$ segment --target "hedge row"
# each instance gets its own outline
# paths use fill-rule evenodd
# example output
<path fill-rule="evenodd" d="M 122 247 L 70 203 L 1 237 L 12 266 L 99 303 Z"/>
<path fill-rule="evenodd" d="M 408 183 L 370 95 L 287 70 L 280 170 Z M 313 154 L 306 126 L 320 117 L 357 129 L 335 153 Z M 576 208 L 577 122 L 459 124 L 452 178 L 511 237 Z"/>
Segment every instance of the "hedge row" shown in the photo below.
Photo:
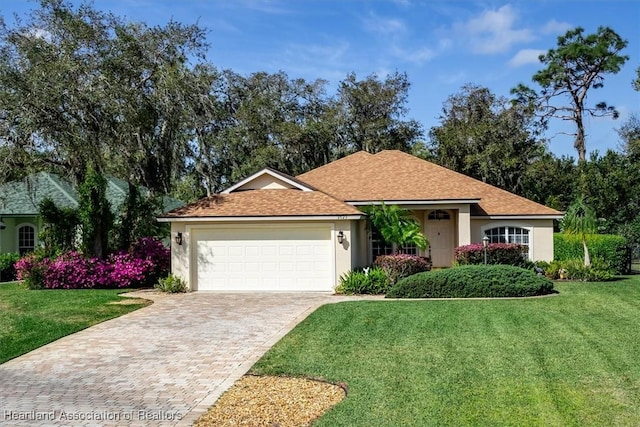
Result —
<path fill-rule="evenodd" d="M 587 244 L 591 258 L 600 260 L 605 268 L 614 274 L 628 274 L 631 265 L 630 252 L 628 246 L 627 241 L 624 237 L 617 235 L 596 234 L 587 236 Z M 554 236 L 554 260 L 559 261 L 566 261 L 576 259 L 583 259 L 584 255 L 584 251 L 581 239 L 579 236 L 556 233 Z"/>
<path fill-rule="evenodd" d="M 522 297 L 548 294 L 553 292 L 553 283 L 550 279 L 523 268 L 505 265 L 469 265 L 413 275 L 402 280 L 392 287 L 387 294 L 387 298 L 461 298 L 484 297 Z"/>
<path fill-rule="evenodd" d="M 487 264 L 493 264 L 510 265 L 524 267 L 528 267 L 530 263 L 526 257 L 527 250 L 525 246 L 516 244 L 504 243 L 489 243 L 486 250 L 487 258 Z M 484 257 L 485 251 L 482 242 L 457 247 L 454 254 L 456 265 L 477 265 L 484 264 Z"/>

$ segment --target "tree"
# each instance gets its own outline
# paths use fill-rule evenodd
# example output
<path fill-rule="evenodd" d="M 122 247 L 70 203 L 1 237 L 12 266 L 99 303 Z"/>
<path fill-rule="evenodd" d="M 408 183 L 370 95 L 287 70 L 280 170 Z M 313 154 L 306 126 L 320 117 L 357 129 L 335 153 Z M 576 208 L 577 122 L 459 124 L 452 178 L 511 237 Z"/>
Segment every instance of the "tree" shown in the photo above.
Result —
<path fill-rule="evenodd" d="M 617 131 L 622 143 L 621 149 L 626 155 L 630 157 L 632 161 L 640 161 L 640 117 L 634 114 L 632 114 L 629 118 Z"/>
<path fill-rule="evenodd" d="M 566 210 L 571 203 L 576 198 L 578 170 L 573 157 L 563 156 L 559 158 L 555 156 L 551 153 L 547 152 L 538 159 L 531 163 L 525 172 L 523 179 L 523 192 L 518 194 L 529 199 L 561 211 Z"/>
<path fill-rule="evenodd" d="M 82 251 L 86 256 L 95 257 L 103 259 L 108 255 L 108 237 L 113 225 L 114 219 L 110 204 L 106 197 L 106 190 L 107 184 L 106 179 L 91 167 L 87 170 L 84 182 L 78 188 L 79 200 L 78 214 L 82 236 Z"/>
<path fill-rule="evenodd" d="M 580 162 L 586 161 L 586 146 L 583 119 L 586 114 L 596 117 L 610 116 L 616 119 L 619 114 L 615 108 L 601 101 L 591 108 L 586 105 L 586 98 L 591 89 L 597 89 L 603 87 L 605 75 L 618 73 L 629 57 L 620 53 L 628 44 L 618 34 L 608 27 L 599 27 L 595 34 L 583 35 L 584 29 L 579 27 L 568 31 L 563 35 L 558 37 L 558 47 L 540 56 L 539 60 L 546 67 L 534 74 L 532 80 L 541 87 L 540 94 L 522 84 L 511 90 L 517 98 L 515 102 L 528 106 L 538 113 L 544 124 L 550 117 L 572 121 L 576 126 L 574 145 Z M 553 104 L 553 100 L 559 97 L 568 97 L 568 105 Z"/>
<path fill-rule="evenodd" d="M 76 249 L 76 245 L 79 223 L 79 219 L 78 210 L 74 208 L 60 208 L 56 206 L 53 200 L 46 198 L 41 201 L 39 208 L 39 215 L 41 216 L 43 227 L 38 237 L 43 245 L 45 253 L 49 256 L 53 256 L 57 255 L 58 251 L 70 251 Z"/>
<path fill-rule="evenodd" d="M 640 68 L 639 66 L 636 70 L 637 77 L 632 83 L 634 90 L 639 91 L 640 91 Z"/>
<path fill-rule="evenodd" d="M 52 168 L 63 175 L 71 175 L 77 183 L 82 182 L 88 165 L 101 173 L 110 172 L 137 184 L 143 184 L 153 192 L 166 193 L 171 189 L 171 180 L 181 173 L 184 166 L 186 143 L 190 138 L 192 102 L 201 91 L 189 62 L 202 58 L 206 46 L 203 29 L 171 22 L 164 27 L 149 28 L 144 24 L 126 21 L 110 13 L 99 12 L 86 2 L 75 8 L 70 3 L 60 0 L 42 0 L 40 8 L 12 26 L 0 22 L 0 140 L 23 156 L 11 156 L 15 166 L 19 167 L 29 159 L 36 169 Z"/>
<path fill-rule="evenodd" d="M 466 84 L 460 93 L 450 96 L 444 104 L 439 126 L 430 129 L 428 147 L 432 158 L 438 163 L 446 167 L 515 193 L 521 194 L 525 191 L 524 180 L 528 169 L 547 152 L 545 142 L 537 137 L 541 131 L 537 126 L 532 114 L 520 105 L 510 105 L 506 98 L 497 97 L 489 89 L 470 84 Z"/>
<path fill-rule="evenodd" d="M 371 223 L 379 231 L 386 242 L 392 244 L 392 249 L 395 254 L 402 246 L 413 245 L 421 249 L 425 249 L 428 245 L 428 241 L 420 229 L 420 225 L 410 211 L 403 209 L 396 205 L 388 205 L 383 202 L 379 205 L 374 205 L 365 209 Z"/>
<path fill-rule="evenodd" d="M 363 150 L 373 153 L 386 149 L 395 149 L 410 152 L 414 142 L 422 136 L 422 129 L 420 124 L 414 120 L 403 121 L 402 117 L 408 112 L 406 106 L 410 84 L 406 74 L 397 72 L 381 80 L 374 73 L 363 80 L 358 80 L 355 73 L 350 73 L 339 85 L 337 102 L 339 106 L 342 119 L 342 124 L 339 136 L 342 140 L 342 145 L 347 147 L 347 153 Z"/>
<path fill-rule="evenodd" d="M 597 222 L 595 214 L 591 208 L 584 204 L 583 200 L 579 198 L 570 206 L 562 220 L 561 226 L 564 233 L 566 234 L 579 236 L 582 242 L 584 250 L 584 265 L 588 267 L 591 263 L 588 247 L 586 241 L 586 235 L 597 233 Z"/>

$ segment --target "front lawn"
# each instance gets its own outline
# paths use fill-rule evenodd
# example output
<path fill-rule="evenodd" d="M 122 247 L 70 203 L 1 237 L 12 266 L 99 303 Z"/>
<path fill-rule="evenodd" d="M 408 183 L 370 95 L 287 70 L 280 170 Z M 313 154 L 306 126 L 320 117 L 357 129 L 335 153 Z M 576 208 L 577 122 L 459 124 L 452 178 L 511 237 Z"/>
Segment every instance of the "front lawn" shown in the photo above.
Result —
<path fill-rule="evenodd" d="M 91 289 L 75 290 L 29 290 L 16 283 L 2 283 L 0 287 L 0 364 L 4 362 L 60 338 L 111 318 L 117 317 L 146 305 L 149 301 L 139 300 L 139 304 L 108 304 L 124 299 L 117 295 L 125 290 L 120 289 L 100 290 Z"/>
<path fill-rule="evenodd" d="M 559 426 L 640 425 L 640 276 L 632 276 L 624 280 L 607 283 L 561 283 L 556 286 L 560 295 L 535 299 L 471 301 L 369 301 L 341 303 L 321 307 L 270 350 L 253 368 L 254 373 L 318 377 L 347 384 L 348 397 L 318 421 L 317 426 L 391 426 L 446 425 L 455 426 L 522 425 Z"/>

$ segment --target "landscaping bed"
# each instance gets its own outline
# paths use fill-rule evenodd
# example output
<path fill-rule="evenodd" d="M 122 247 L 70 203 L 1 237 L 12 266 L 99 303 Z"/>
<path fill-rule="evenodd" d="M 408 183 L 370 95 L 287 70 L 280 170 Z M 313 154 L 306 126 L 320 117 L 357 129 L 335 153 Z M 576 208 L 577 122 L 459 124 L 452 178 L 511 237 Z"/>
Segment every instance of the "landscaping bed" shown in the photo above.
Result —
<path fill-rule="evenodd" d="M 195 427 L 234 426 L 249 426 L 253 427 L 264 426 L 294 427 L 307 426 L 335 405 L 344 399 L 346 393 L 343 387 L 325 382 L 302 378 L 296 378 L 272 376 L 256 376 L 248 375 L 236 382 L 228 391 L 224 393 L 214 406 L 194 424 Z"/>

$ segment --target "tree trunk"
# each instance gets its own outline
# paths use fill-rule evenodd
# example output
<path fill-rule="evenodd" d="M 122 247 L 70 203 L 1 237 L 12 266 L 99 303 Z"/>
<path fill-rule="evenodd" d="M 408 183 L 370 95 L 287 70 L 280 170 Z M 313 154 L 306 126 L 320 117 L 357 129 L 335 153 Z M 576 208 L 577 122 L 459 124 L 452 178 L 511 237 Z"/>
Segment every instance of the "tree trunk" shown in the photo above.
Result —
<path fill-rule="evenodd" d="M 584 236 L 583 235 L 582 240 L 584 251 L 584 264 L 586 267 L 590 267 L 591 263 L 590 256 L 586 241 L 586 236 Z"/>
<path fill-rule="evenodd" d="M 578 158 L 579 162 L 586 162 L 586 153 L 585 134 L 584 125 L 582 119 L 582 108 L 578 108 L 575 114 L 575 121 L 577 126 L 577 130 L 576 137 L 574 143 L 574 147 L 578 153 Z"/>

